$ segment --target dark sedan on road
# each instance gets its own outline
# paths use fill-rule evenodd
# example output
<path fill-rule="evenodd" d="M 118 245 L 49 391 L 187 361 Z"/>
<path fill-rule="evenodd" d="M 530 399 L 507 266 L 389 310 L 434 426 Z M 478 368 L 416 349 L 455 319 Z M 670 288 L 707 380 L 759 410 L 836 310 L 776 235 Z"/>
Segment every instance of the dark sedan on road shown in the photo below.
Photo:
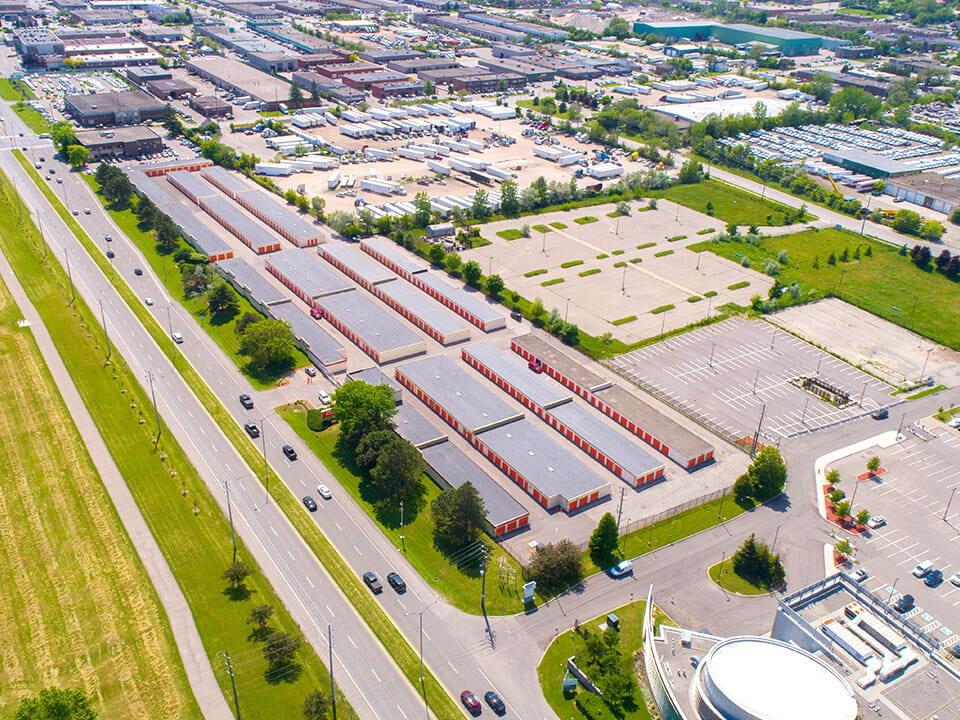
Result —
<path fill-rule="evenodd" d="M 494 691 L 489 691 L 484 694 L 484 699 L 493 711 L 498 715 L 503 715 L 505 712 L 505 705 L 501 698 Z"/>
<path fill-rule="evenodd" d="M 894 610 L 901 614 L 908 612 L 914 607 L 914 599 L 912 595 L 906 594 L 897 599 L 894 604 Z"/>
<path fill-rule="evenodd" d="M 244 424 L 245 430 L 251 438 L 256 438 L 260 436 L 260 432 L 259 428 L 254 421 L 249 421 Z"/>
<path fill-rule="evenodd" d="M 479 715 L 482 709 L 480 702 L 472 691 L 466 690 L 461 693 L 461 701 L 468 711 L 473 715 Z"/>
<path fill-rule="evenodd" d="M 251 398 L 248 394 L 241 394 L 239 397 L 239 401 L 242 406 L 246 409 L 251 409 L 255 406 Z"/>
<path fill-rule="evenodd" d="M 297 459 L 297 454 L 295 450 L 291 445 L 285 445 L 281 448 L 283 453 L 291 462 Z"/>
<path fill-rule="evenodd" d="M 399 574 L 395 572 L 390 572 L 387 576 L 387 580 L 390 585 L 396 592 L 401 594 L 406 591 L 406 586 L 405 582 Z"/>
<path fill-rule="evenodd" d="M 314 499 L 310 496 L 305 496 L 301 499 L 304 505 L 310 512 L 315 512 L 317 509 L 317 504 Z"/>

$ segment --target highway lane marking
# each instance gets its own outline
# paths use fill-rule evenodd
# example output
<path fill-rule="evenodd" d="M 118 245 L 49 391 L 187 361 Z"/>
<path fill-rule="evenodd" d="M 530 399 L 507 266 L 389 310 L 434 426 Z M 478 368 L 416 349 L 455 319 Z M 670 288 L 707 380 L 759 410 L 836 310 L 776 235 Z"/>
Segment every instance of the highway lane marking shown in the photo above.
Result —
<path fill-rule="evenodd" d="M 426 637 L 428 641 L 432 641 L 430 637 L 426 631 L 424 629 L 423 633 L 424 637 Z"/>
<path fill-rule="evenodd" d="M 288 547 L 287 549 L 287 553 L 288 555 L 291 559 L 292 560 L 296 561 L 296 559 Z"/>
<path fill-rule="evenodd" d="M 358 647 L 354 641 L 353 640 L 351 636 L 347 635 L 347 638 L 350 643 L 356 648 Z"/>
<path fill-rule="evenodd" d="M 359 555 L 363 555 L 362 551 L 360 550 L 356 544 L 353 545 L 353 546 Z"/>
<path fill-rule="evenodd" d="M 342 532 L 342 528 L 337 521 L 334 521 L 334 524 L 337 528 L 339 530 Z"/>
<path fill-rule="evenodd" d="M 335 614 L 327 603 L 325 606 L 328 612 L 331 617 L 335 617 Z"/>
<path fill-rule="evenodd" d="M 304 575 L 304 576 L 311 588 L 315 588 L 315 586 L 311 579 L 310 579 L 309 575 Z"/>
<path fill-rule="evenodd" d="M 279 536 L 275 528 L 271 525 L 269 527 L 275 536 L 279 537 Z"/>
<path fill-rule="evenodd" d="M 455 673 L 459 675 L 459 671 L 457 669 L 449 659 L 448 661 L 448 665 L 453 669 Z"/>
<path fill-rule="evenodd" d="M 370 670 L 369 671 L 373 676 L 378 683 L 382 682 L 379 677 L 373 669 L 372 667 L 368 669 Z"/>
<path fill-rule="evenodd" d="M 400 706 L 398 704 L 397 709 L 405 719 L 407 716 Z"/>

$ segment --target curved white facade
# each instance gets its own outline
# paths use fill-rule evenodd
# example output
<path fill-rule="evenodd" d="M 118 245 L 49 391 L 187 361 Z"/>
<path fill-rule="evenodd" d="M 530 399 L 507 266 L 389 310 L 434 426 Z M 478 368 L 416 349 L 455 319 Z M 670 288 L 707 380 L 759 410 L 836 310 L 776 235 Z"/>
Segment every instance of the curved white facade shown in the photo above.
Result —
<path fill-rule="evenodd" d="M 693 690 L 697 697 L 694 704 L 702 717 L 713 720 L 856 720 L 858 709 L 852 689 L 842 676 L 817 657 L 791 644 L 761 637 L 741 636 L 723 640 L 712 647 L 697 669 Z"/>

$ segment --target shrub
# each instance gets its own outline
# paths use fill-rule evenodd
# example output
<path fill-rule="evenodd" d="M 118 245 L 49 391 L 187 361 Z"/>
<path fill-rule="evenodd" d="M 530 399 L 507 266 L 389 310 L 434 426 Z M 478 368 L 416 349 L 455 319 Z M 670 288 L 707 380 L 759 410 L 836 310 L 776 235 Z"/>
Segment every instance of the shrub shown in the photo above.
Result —
<path fill-rule="evenodd" d="M 741 266 L 745 268 L 750 268 L 751 264 L 749 258 L 747 257 L 743 257 L 741 261 Z"/>
<path fill-rule="evenodd" d="M 649 201 L 648 206 L 650 209 L 655 210 L 657 209 L 657 202 L 656 198 L 651 198 Z"/>
<path fill-rule="evenodd" d="M 777 261 L 781 264 L 788 264 L 789 258 L 787 250 L 780 250 L 777 255 Z"/>
<path fill-rule="evenodd" d="M 306 419 L 306 423 L 309 429 L 314 432 L 319 432 L 325 429 L 329 422 L 324 418 L 321 409 L 311 409 L 307 411 Z"/>
<path fill-rule="evenodd" d="M 779 265 L 776 261 L 772 259 L 768 259 L 764 267 L 764 273 L 772 277 L 774 277 L 778 275 L 780 271 Z"/>

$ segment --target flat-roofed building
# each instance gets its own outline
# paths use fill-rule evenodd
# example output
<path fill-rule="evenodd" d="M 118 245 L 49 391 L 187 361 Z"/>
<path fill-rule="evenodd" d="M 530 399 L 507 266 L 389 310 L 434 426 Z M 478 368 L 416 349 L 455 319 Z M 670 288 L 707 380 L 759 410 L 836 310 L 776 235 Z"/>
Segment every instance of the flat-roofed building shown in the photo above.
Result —
<path fill-rule="evenodd" d="M 172 75 L 170 70 L 154 65 L 155 66 L 131 67 L 126 69 L 125 74 L 127 79 L 136 84 L 142 86 L 151 81 L 171 79 Z"/>
<path fill-rule="evenodd" d="M 427 271 L 428 265 L 419 258 L 400 249 L 394 242 L 380 236 L 374 236 L 361 239 L 360 248 L 372 257 L 408 281 L 413 282 L 414 276 Z"/>
<path fill-rule="evenodd" d="M 162 118 L 164 104 L 143 91 L 112 92 L 92 94 L 68 95 L 64 97 L 65 112 L 73 117 L 79 125 L 86 127 L 113 125 L 134 125 L 149 119 L 157 120 Z"/>
<path fill-rule="evenodd" d="M 548 67 L 530 62 L 526 58 L 518 60 L 504 58 L 496 59 L 490 59 L 480 58 L 479 65 L 483 68 L 496 72 L 507 72 L 522 75 L 530 82 L 537 82 L 555 79 L 556 72 Z"/>
<path fill-rule="evenodd" d="M 148 90 L 158 98 L 165 100 L 174 99 L 178 99 L 196 92 L 196 86 L 180 79 L 149 80 L 146 85 Z"/>
<path fill-rule="evenodd" d="M 299 249 L 287 249 L 274 254 L 267 259 L 266 268 L 297 296 L 311 307 L 319 308 L 318 299 L 330 295 L 354 290 L 352 284 L 330 269 L 314 255 Z"/>
<path fill-rule="evenodd" d="M 348 75 L 374 72 L 384 70 L 383 66 L 374 63 L 359 61 L 361 62 L 344 62 L 333 64 L 322 65 L 317 67 L 317 73 L 329 78 L 340 79 Z"/>
<path fill-rule="evenodd" d="M 314 363 L 330 372 L 340 372 L 346 369 L 347 352 L 345 347 L 318 324 L 315 320 L 291 303 L 281 303 L 270 308 L 270 313 L 274 318 L 288 323 L 294 335 L 296 344 Z"/>
<path fill-rule="evenodd" d="M 348 291 L 318 297 L 315 302 L 330 323 L 379 364 L 390 362 L 427 352 L 425 342 L 414 332 L 387 312 L 367 295 L 354 287 Z"/>
<path fill-rule="evenodd" d="M 428 70 L 449 69 L 461 67 L 455 59 L 422 57 L 399 60 L 392 60 L 386 63 L 387 67 L 391 70 L 409 75 L 416 74 L 422 70 Z"/>
<path fill-rule="evenodd" d="M 905 175 L 889 179 L 885 181 L 884 193 L 925 208 L 949 215 L 960 207 L 960 178 L 948 178 L 932 172 L 925 172 L 914 175 Z"/>
<path fill-rule="evenodd" d="M 232 106 L 224 100 L 212 95 L 205 95 L 199 96 L 195 95 L 189 98 L 188 102 L 191 107 L 205 117 L 209 118 L 229 116 L 232 116 Z"/>
<path fill-rule="evenodd" d="M 414 97 L 423 95 L 425 86 L 423 81 L 408 79 L 400 81 L 374 82 L 369 87 L 372 97 L 379 98 Z"/>
<path fill-rule="evenodd" d="M 373 293 L 375 286 L 395 279 L 396 275 L 383 265 L 377 262 L 351 245 L 341 242 L 330 242 L 319 246 L 318 253 L 331 264 L 367 290 Z"/>
<path fill-rule="evenodd" d="M 412 280 L 413 284 L 484 331 L 489 332 L 504 328 L 506 324 L 506 318 L 497 307 L 489 303 L 482 294 L 469 292 L 464 287 L 453 287 L 440 277 L 429 272 L 415 274 Z"/>
<path fill-rule="evenodd" d="M 346 85 L 362 90 L 370 90 L 371 86 L 376 83 L 393 83 L 410 80 L 405 74 L 387 70 L 380 69 L 375 71 L 358 73 L 346 74 L 341 77 L 342 82 Z"/>
<path fill-rule="evenodd" d="M 247 61 L 254 67 L 260 70 L 268 73 L 279 72 L 290 72 L 299 68 L 299 61 L 298 57 L 287 52 L 253 52 L 246 55 Z"/>
<path fill-rule="evenodd" d="M 92 130 L 81 130 L 76 133 L 78 143 L 87 148 L 89 152 L 88 161 L 93 162 L 108 158 L 134 158 L 163 151 L 163 140 L 149 128 L 141 126 L 130 126 L 120 127 L 110 131 Z"/>
<path fill-rule="evenodd" d="M 395 280 L 375 285 L 373 289 L 375 295 L 413 324 L 442 344 L 447 345 L 468 340 L 470 336 L 469 327 L 457 319 L 415 287 L 401 280 Z"/>
<path fill-rule="evenodd" d="M 243 258 L 233 257 L 216 262 L 216 267 L 221 270 L 228 281 L 241 295 L 249 300 L 264 314 L 270 314 L 270 307 L 280 303 L 289 303 L 290 299 L 285 294 L 266 279 L 261 272 L 252 266 Z"/>
<path fill-rule="evenodd" d="M 208 80 L 218 87 L 226 89 L 239 96 L 247 96 L 269 110 L 277 110 L 280 104 L 288 102 L 290 84 L 275 76 L 265 73 L 239 61 L 229 58 L 215 55 L 188 60 L 185 64 L 187 70 Z M 308 95 L 303 101 L 306 106 L 314 104 Z"/>

